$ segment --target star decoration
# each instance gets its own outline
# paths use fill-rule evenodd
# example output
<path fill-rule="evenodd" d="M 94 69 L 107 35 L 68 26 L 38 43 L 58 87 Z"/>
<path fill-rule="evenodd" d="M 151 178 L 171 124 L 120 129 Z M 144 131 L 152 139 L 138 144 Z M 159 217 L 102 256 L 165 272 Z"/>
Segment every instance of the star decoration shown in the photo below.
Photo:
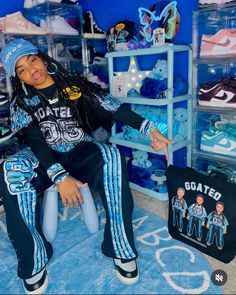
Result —
<path fill-rule="evenodd" d="M 126 77 L 125 81 L 127 81 L 127 94 L 132 88 L 132 90 L 136 90 L 139 94 L 140 90 L 141 85 L 142 87 L 142 80 L 148 76 L 150 72 L 151 71 L 140 71 L 138 67 L 138 64 L 135 58 L 135 57 L 132 56 L 130 59 L 130 64 L 127 72 L 116 72 L 116 75 L 119 77 L 125 76 Z"/>

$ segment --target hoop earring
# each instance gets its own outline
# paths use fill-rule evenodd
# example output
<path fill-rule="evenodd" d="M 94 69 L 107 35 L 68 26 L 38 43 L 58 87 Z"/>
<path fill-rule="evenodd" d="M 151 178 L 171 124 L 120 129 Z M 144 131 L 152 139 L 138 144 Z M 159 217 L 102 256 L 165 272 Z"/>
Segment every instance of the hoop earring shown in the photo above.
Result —
<path fill-rule="evenodd" d="M 28 92 L 24 83 L 22 83 L 22 88 L 26 96 L 28 96 Z"/>
<path fill-rule="evenodd" d="M 53 75 L 57 72 L 58 68 L 58 67 L 55 63 L 51 63 L 50 67 L 51 66 L 54 66 L 54 71 L 52 72 L 48 71 L 49 76 L 50 75 Z"/>

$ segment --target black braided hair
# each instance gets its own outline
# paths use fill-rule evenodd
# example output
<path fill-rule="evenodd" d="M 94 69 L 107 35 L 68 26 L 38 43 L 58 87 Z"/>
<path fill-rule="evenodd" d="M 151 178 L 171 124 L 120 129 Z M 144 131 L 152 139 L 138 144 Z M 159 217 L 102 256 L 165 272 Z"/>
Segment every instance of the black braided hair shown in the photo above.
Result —
<path fill-rule="evenodd" d="M 60 65 L 57 61 L 52 58 L 47 54 L 39 50 L 38 51 L 37 56 L 45 62 L 48 72 L 55 72 L 55 73 L 51 75 L 56 85 L 59 96 L 59 99 L 63 99 L 64 103 L 71 108 L 73 112 L 77 117 L 81 125 L 83 125 L 83 114 L 78 114 L 78 104 L 81 103 L 79 99 L 75 102 L 69 99 L 69 93 L 65 90 L 68 86 L 73 93 L 79 91 L 75 89 L 71 86 L 75 86 L 79 87 L 83 95 L 89 98 L 94 95 L 100 96 L 104 96 L 108 94 L 108 90 L 102 89 L 100 85 L 91 82 L 81 75 L 77 74 L 72 74 Z M 11 81 L 13 90 L 13 97 L 17 97 L 17 103 L 21 108 L 29 113 L 33 116 L 35 112 L 35 107 L 31 107 L 27 105 L 24 100 L 26 96 L 19 78 L 16 75 L 15 77 L 11 77 Z M 43 107 L 47 106 L 51 108 L 49 103 L 42 94 L 39 90 L 30 85 L 25 84 L 28 94 L 29 98 L 37 95 L 41 102 Z M 55 70 L 56 66 L 57 67 L 56 72 Z M 83 127 L 86 129 L 86 126 Z"/>

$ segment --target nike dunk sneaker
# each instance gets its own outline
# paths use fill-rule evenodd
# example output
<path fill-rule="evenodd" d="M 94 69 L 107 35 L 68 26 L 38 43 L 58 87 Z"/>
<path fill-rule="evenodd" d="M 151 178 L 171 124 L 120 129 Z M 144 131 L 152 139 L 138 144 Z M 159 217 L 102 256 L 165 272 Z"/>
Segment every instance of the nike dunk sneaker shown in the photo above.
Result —
<path fill-rule="evenodd" d="M 203 151 L 220 154 L 224 154 L 223 155 L 236 157 L 236 138 L 223 131 L 219 131 L 215 133 L 213 133 L 208 131 L 204 131 L 202 132 L 200 148 Z"/>
<path fill-rule="evenodd" d="M 228 29 L 223 29 L 219 30 L 216 34 L 212 35 L 202 35 L 200 54 L 201 57 L 205 56 L 212 57 L 219 55 L 231 55 L 236 54 L 236 48 L 235 44 L 236 36 L 236 28 L 230 28 L 232 29 L 226 28 Z"/>
<path fill-rule="evenodd" d="M 200 84 L 199 87 L 199 105 L 217 107 L 236 107 L 236 80 L 233 78 L 223 78 L 222 80 L 217 83 L 210 83 Z"/>

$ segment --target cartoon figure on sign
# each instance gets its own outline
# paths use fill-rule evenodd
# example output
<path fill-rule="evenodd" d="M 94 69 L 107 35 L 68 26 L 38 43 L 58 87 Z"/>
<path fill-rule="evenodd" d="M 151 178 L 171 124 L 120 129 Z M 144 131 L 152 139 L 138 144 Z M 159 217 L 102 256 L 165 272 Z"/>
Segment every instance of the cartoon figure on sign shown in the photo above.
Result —
<path fill-rule="evenodd" d="M 204 207 L 203 208 L 204 197 L 200 194 L 198 194 L 196 198 L 196 203 L 192 204 L 188 209 L 187 221 L 188 219 L 189 221 L 187 228 L 187 235 L 190 236 L 193 234 L 194 228 L 195 226 L 195 231 L 197 240 L 200 241 L 201 241 L 202 237 L 202 226 L 206 225 L 205 224 L 205 220 L 207 216 L 207 213 Z"/>
<path fill-rule="evenodd" d="M 183 218 L 185 217 L 186 211 L 188 207 L 186 202 L 184 199 L 185 189 L 181 187 L 179 187 L 177 191 L 177 195 L 172 198 L 172 202 L 173 220 L 173 226 L 175 226 L 177 222 L 178 229 L 181 233 L 183 229 Z"/>
<path fill-rule="evenodd" d="M 223 213 L 224 209 L 224 204 L 220 201 L 216 203 L 216 211 L 211 212 L 208 216 L 208 221 L 206 226 L 209 230 L 207 235 L 206 242 L 207 245 L 210 246 L 213 244 L 214 237 L 215 237 L 217 249 L 221 251 L 224 245 L 224 241 L 223 234 L 224 236 L 227 232 L 227 227 L 229 224 L 227 219 Z"/>

